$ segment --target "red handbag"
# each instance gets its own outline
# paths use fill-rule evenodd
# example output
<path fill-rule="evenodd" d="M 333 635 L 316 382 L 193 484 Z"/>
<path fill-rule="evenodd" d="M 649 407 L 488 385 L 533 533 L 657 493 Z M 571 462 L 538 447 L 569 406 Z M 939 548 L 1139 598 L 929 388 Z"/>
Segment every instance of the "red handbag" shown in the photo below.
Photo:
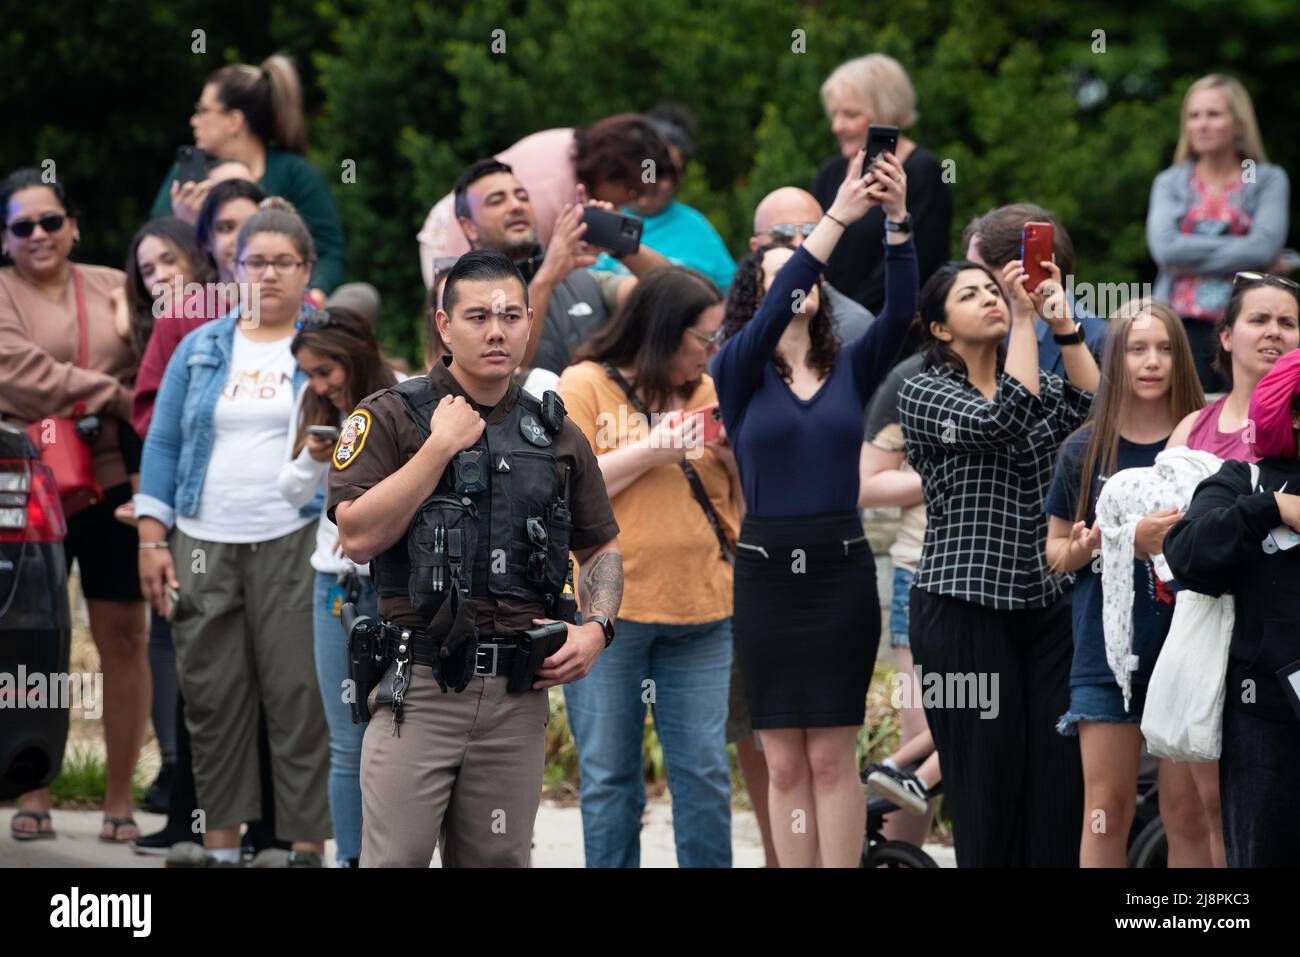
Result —
<path fill-rule="evenodd" d="M 26 431 L 39 451 L 42 462 L 51 470 L 55 479 L 65 517 L 70 517 L 102 500 L 104 493 L 95 476 L 93 455 L 90 446 L 77 431 L 77 422 L 85 413 L 84 404 L 79 401 L 74 404 L 71 417 L 46 417 L 27 426 Z M 86 368 L 88 359 L 88 326 L 82 277 L 74 265 L 72 272 L 76 297 L 79 332 L 78 366 Z"/>

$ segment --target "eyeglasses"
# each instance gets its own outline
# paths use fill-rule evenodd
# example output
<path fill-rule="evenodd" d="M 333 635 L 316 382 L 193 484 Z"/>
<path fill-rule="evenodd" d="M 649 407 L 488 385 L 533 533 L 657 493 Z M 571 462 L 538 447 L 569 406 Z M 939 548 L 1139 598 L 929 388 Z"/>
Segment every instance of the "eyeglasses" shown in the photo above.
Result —
<path fill-rule="evenodd" d="M 800 235 L 805 238 L 809 237 L 815 229 L 817 224 L 813 223 L 801 223 L 797 224 L 780 224 L 771 226 L 768 231 L 773 236 L 788 240 L 792 240 L 796 234 Z"/>
<path fill-rule="evenodd" d="M 712 349 L 716 346 L 720 346 L 725 336 L 725 332 L 724 328 L 720 327 L 712 334 L 707 336 L 691 327 L 684 330 L 699 339 L 705 344 L 706 348 Z"/>
<path fill-rule="evenodd" d="M 9 231 L 17 238 L 29 238 L 33 233 L 35 228 L 38 224 L 43 231 L 50 235 L 62 229 L 66 221 L 66 216 L 58 214 L 52 214 L 35 221 L 29 220 L 16 220 L 8 224 Z"/>
<path fill-rule="evenodd" d="M 193 108 L 194 115 L 203 115 L 209 112 L 214 112 L 223 113 L 230 112 L 229 108 L 218 106 L 210 106 L 197 101 Z"/>
<path fill-rule="evenodd" d="M 1276 284 L 1294 291 L 1300 291 L 1300 284 L 1288 278 L 1268 273 L 1250 272 L 1243 271 L 1235 273 L 1233 284 L 1234 288 L 1241 280 Z"/>
<path fill-rule="evenodd" d="M 248 273 L 255 275 L 263 275 L 268 267 L 272 267 L 277 275 L 290 272 L 304 265 L 304 261 L 291 259 L 287 257 L 281 257 L 271 261 L 261 257 L 250 257 L 239 261 L 238 265 L 245 269 Z"/>

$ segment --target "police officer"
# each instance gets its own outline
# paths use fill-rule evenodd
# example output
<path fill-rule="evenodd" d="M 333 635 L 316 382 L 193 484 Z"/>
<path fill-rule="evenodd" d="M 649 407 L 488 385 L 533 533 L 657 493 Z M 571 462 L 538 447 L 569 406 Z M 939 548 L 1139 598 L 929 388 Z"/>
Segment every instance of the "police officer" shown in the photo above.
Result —
<path fill-rule="evenodd" d="M 594 453 L 553 392 L 535 401 L 513 382 L 534 320 L 523 279 L 507 256 L 485 249 L 463 255 L 448 273 L 435 323 L 450 352 L 427 373 L 366 398 L 344 423 L 330 469 L 329 508 L 345 552 L 355 563 L 371 562 L 382 619 L 383 674 L 367 698 L 371 715 L 362 746 L 363 824 L 361 866 L 426 867 L 439 840 L 445 866 L 526 866 L 541 791 L 548 703 L 544 688 L 584 678 L 611 639 L 624 584 L 618 530 Z M 584 624 L 540 628 L 563 614 L 570 550 L 578 558 Z"/>

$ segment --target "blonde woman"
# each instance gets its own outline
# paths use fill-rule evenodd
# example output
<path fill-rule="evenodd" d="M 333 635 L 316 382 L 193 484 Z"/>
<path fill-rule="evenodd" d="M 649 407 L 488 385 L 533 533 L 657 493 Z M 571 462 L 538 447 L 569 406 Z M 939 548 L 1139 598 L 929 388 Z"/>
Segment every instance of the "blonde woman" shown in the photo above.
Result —
<path fill-rule="evenodd" d="M 1283 274 L 1290 270 L 1281 256 L 1288 229 L 1289 181 L 1282 168 L 1268 164 L 1249 94 L 1237 79 L 1213 73 L 1193 83 L 1182 102 L 1180 136 L 1171 167 L 1157 176 L 1152 187 L 1146 227 L 1149 250 L 1159 268 L 1154 297 L 1169 304 L 1184 322 L 1203 389 L 1210 393 L 1226 391 L 1227 385 L 1213 366 L 1217 340 L 1213 330 L 1231 296 L 1234 274 L 1242 270 Z"/>
<path fill-rule="evenodd" d="M 864 146 L 870 124 L 898 126 L 900 134 L 895 153 L 906 175 L 907 189 L 905 204 L 911 215 L 910 229 L 913 236 L 921 286 L 949 256 L 949 229 L 953 214 L 952 199 L 937 157 L 911 140 L 905 133 L 917 120 L 914 89 L 905 70 L 896 60 L 881 54 L 872 54 L 841 63 L 823 83 L 820 92 L 821 102 L 840 146 L 839 154 L 822 162 L 811 190 L 823 209 L 830 208 L 854 156 Z M 849 225 L 829 261 L 823 276 L 825 281 L 878 316 L 885 302 L 885 267 L 882 243 L 886 227 L 883 208 L 871 210 L 862 220 Z"/>

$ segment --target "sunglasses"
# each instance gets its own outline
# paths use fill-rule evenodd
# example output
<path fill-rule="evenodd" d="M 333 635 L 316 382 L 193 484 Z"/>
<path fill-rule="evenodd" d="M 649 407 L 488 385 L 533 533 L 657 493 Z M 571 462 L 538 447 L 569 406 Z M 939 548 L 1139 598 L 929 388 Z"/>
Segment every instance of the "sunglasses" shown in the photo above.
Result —
<path fill-rule="evenodd" d="M 7 228 L 16 238 L 29 238 L 33 233 L 35 228 L 38 224 L 43 231 L 50 235 L 62 229 L 66 221 L 66 216 L 58 214 L 52 214 L 35 221 L 27 220 L 16 220 L 9 224 Z"/>
<path fill-rule="evenodd" d="M 1240 281 L 1257 282 L 1262 282 L 1270 284 L 1275 284 L 1293 291 L 1300 291 L 1300 284 L 1288 278 L 1266 273 L 1244 271 L 1235 273 L 1233 284 L 1234 288 Z"/>
<path fill-rule="evenodd" d="M 817 224 L 813 223 L 802 223 L 798 224 L 780 224 L 771 226 L 769 232 L 774 236 L 789 240 L 798 234 L 806 238 L 810 236 L 815 229 Z"/>

